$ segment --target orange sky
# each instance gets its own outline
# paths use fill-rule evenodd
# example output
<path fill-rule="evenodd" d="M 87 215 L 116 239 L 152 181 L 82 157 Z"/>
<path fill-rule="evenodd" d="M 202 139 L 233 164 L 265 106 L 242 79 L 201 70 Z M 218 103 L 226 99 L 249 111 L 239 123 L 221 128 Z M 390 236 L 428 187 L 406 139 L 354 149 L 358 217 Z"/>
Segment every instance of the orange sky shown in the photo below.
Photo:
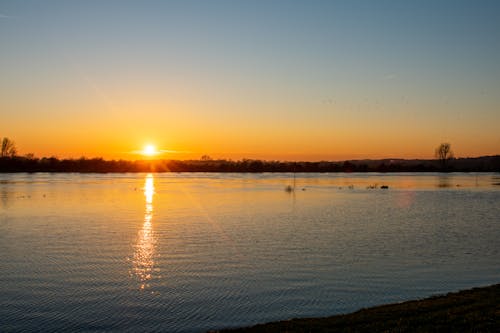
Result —
<path fill-rule="evenodd" d="M 33 153 L 37 156 L 122 158 L 135 159 L 142 157 L 133 153 L 149 142 L 159 149 L 172 151 L 161 156 L 170 159 L 198 158 L 205 154 L 218 158 L 254 158 L 288 160 L 336 160 L 356 158 L 432 158 L 436 145 L 449 141 L 456 155 L 462 157 L 500 154 L 500 148 L 500 45 L 498 9 L 463 5 L 413 9 L 411 4 L 385 8 L 344 4 L 296 4 L 285 10 L 272 4 L 265 8 L 215 2 L 210 5 L 157 4 L 145 7 L 130 4 L 83 2 L 57 7 L 51 4 L 28 5 L 15 1 L 0 5 L 0 113 L 0 136 L 10 138 L 16 142 L 20 154 Z M 476 19 L 464 19 L 464 13 Z"/>

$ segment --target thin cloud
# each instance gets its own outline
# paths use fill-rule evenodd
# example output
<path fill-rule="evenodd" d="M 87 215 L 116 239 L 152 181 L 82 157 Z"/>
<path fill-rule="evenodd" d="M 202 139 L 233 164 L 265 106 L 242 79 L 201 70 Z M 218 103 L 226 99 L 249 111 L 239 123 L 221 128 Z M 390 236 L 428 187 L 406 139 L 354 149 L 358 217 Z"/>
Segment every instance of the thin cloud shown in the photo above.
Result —
<path fill-rule="evenodd" d="M 397 74 L 391 73 L 384 75 L 383 78 L 385 80 L 393 80 L 397 78 Z"/>
<path fill-rule="evenodd" d="M 181 153 L 191 153 L 191 151 L 185 151 L 169 150 L 159 150 L 159 152 L 164 153 L 172 153 L 176 154 Z"/>
<path fill-rule="evenodd" d="M 188 153 L 192 153 L 189 151 L 169 150 L 165 149 L 158 149 L 160 150 L 156 150 L 156 154 L 154 155 L 169 154 L 177 154 Z M 131 154 L 138 155 L 136 154 L 142 155 L 144 154 L 144 150 L 134 150 L 126 152 L 127 154 Z"/>

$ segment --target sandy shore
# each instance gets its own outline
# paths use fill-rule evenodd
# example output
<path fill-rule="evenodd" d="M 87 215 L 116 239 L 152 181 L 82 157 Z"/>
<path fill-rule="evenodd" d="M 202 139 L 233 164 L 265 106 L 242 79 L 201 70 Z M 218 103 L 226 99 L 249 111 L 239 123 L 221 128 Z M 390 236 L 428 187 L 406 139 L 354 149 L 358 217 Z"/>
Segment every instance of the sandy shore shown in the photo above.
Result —
<path fill-rule="evenodd" d="M 210 332 L 285 332 L 289 333 L 300 332 L 500 332 L 500 284 L 491 286 L 471 289 L 445 295 L 435 296 L 429 298 L 401 303 L 378 306 L 360 310 L 350 314 L 319 318 L 294 319 L 257 325 L 252 327 L 213 331 Z"/>

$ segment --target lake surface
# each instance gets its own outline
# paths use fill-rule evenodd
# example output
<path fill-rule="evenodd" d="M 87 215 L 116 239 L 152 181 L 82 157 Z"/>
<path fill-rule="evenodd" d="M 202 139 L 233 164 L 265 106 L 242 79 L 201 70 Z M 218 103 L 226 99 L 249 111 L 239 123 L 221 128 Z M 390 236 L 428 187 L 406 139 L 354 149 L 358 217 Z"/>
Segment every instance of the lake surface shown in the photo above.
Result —
<path fill-rule="evenodd" d="M 350 312 L 363 307 L 406 300 L 500 282 L 500 174 L 296 174 L 296 191 L 286 193 L 285 186 L 293 184 L 293 174 L 41 174 L 0 174 L 0 331 L 131 331 L 200 332 L 211 329 L 246 325 L 294 317 L 319 316 Z"/>

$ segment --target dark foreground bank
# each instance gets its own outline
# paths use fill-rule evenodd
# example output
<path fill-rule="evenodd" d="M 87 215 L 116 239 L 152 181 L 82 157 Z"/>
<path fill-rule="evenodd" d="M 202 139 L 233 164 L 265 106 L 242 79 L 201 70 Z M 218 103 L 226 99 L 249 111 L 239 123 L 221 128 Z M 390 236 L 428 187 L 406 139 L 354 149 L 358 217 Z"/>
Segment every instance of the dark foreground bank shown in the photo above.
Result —
<path fill-rule="evenodd" d="M 489 287 L 477 288 L 440 296 L 436 296 L 421 300 L 380 306 L 360 310 L 351 314 L 320 318 L 294 319 L 257 325 L 252 327 L 229 330 L 212 331 L 215 332 L 286 332 L 290 333 L 297 332 L 500 332 L 500 283 Z"/>

